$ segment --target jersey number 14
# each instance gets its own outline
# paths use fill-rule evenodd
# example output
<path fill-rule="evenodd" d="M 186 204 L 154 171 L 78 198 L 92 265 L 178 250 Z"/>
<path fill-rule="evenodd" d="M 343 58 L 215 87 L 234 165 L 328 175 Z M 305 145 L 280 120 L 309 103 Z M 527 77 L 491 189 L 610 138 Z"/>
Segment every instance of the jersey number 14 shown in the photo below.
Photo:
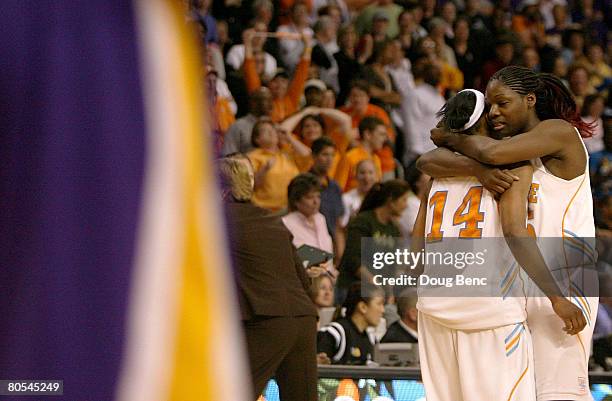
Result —
<path fill-rule="evenodd" d="M 453 218 L 453 226 L 463 225 L 459 233 L 459 238 L 481 238 L 482 234 L 482 230 L 477 224 L 484 221 L 484 212 L 480 212 L 480 207 L 483 190 L 483 186 L 475 186 L 470 188 L 464 197 L 462 202 L 455 212 Z M 431 231 L 427 234 L 427 242 L 433 242 L 442 240 L 444 233 L 441 229 L 444 212 L 448 195 L 448 191 L 437 191 L 430 198 L 429 203 L 429 207 L 433 207 L 433 215 L 431 227 Z"/>

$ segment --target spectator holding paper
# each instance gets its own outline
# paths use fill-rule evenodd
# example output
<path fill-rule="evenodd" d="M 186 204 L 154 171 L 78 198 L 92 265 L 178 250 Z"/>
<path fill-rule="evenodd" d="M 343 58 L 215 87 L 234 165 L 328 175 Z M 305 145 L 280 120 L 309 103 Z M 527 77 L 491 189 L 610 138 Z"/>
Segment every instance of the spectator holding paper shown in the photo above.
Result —
<path fill-rule="evenodd" d="M 320 213 L 321 195 L 321 181 L 314 175 L 309 173 L 305 173 L 297 176 L 291 180 L 287 190 L 288 196 L 288 201 L 290 213 L 282 218 L 283 222 L 293 236 L 293 244 L 298 248 L 303 245 L 308 245 L 326 252 L 333 253 L 333 246 L 332 239 L 328 231 L 325 217 Z M 320 266 L 311 267 L 308 271 L 309 276 L 314 277 L 318 276 L 327 272 L 335 279 L 337 273 L 333 266 L 333 262 L 331 260 Z"/>

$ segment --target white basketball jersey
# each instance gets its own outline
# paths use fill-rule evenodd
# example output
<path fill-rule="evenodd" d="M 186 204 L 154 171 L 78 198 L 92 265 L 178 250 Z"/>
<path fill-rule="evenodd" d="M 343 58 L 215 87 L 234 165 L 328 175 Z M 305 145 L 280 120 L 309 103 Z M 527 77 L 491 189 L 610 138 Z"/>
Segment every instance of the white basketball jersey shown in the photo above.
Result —
<path fill-rule="evenodd" d="M 527 224 L 533 226 L 533 232 L 538 238 L 538 243 L 548 266 L 559 284 L 563 284 L 564 290 L 569 290 L 576 301 L 589 297 L 596 296 L 598 288 L 597 274 L 594 267 L 597 257 L 595 246 L 595 228 L 593 212 L 593 203 L 588 166 L 588 154 L 585 147 L 586 163 L 582 174 L 574 179 L 568 180 L 557 177 L 548 170 L 539 158 L 531 161 L 534 168 L 533 180 L 528 199 L 529 211 Z M 587 305 L 577 303 L 588 310 Z"/>
<path fill-rule="evenodd" d="M 489 281 L 488 289 L 490 296 L 454 296 L 458 294 L 473 294 L 470 287 L 462 288 L 463 293 L 457 291 L 451 296 L 430 296 L 436 292 L 427 286 L 419 286 L 419 297 L 417 308 L 432 319 L 447 327 L 461 330 L 488 329 L 526 321 L 525 297 L 516 295 L 519 289 L 522 296 L 522 284 L 517 284 L 520 280 L 520 267 L 514 259 L 508 247 L 505 243 L 495 199 L 476 179 L 463 177 L 457 178 L 434 179 L 429 196 L 426 223 L 426 253 L 440 251 L 456 252 L 456 247 L 464 248 L 465 244 L 472 244 L 475 251 L 485 245 L 489 248 L 489 256 L 482 267 L 487 270 L 484 274 L 495 279 Z M 425 263 L 424 277 L 436 276 L 433 265 Z M 440 288 L 439 294 L 448 294 L 447 289 Z M 463 274 L 462 270 L 457 270 L 457 274 Z M 483 241 L 478 238 L 488 238 Z"/>
<path fill-rule="evenodd" d="M 586 162 L 583 174 L 571 180 L 562 179 L 549 172 L 539 158 L 531 161 L 534 171 L 533 181 L 529 195 L 529 210 L 528 223 L 533 225 L 537 237 L 558 237 L 591 238 L 595 237 L 595 229 L 593 211 L 593 204 L 588 166 L 588 154 L 585 147 Z"/>

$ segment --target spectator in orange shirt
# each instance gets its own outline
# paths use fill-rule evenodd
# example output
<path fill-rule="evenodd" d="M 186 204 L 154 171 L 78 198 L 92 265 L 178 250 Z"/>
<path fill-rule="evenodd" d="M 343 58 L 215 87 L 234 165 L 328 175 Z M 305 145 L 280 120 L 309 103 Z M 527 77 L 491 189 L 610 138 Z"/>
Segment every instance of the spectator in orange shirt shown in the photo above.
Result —
<path fill-rule="evenodd" d="M 335 94 L 332 89 L 328 89 L 324 82 L 318 79 L 311 79 L 306 82 L 304 93 L 306 106 L 313 106 L 322 109 L 330 110 L 328 114 L 327 112 L 322 113 L 323 120 L 325 124 L 325 134 L 329 136 L 335 144 L 338 155 L 342 156 L 350 147 L 354 146 L 358 136 L 357 129 L 352 127 L 352 122 L 350 116 L 336 109 L 335 102 Z M 336 118 L 329 113 L 337 113 Z"/>
<path fill-rule="evenodd" d="M 359 125 L 360 144 L 346 153 L 338 165 L 335 177 L 343 192 L 347 192 L 357 186 L 357 167 L 360 161 L 367 159 L 372 159 L 376 167 L 378 179 L 382 178 L 381 162 L 375 151 L 381 150 L 387 138 L 387 128 L 384 122 L 380 118 L 369 116 L 362 119 Z"/>
<path fill-rule="evenodd" d="M 389 174 L 394 171 L 395 165 L 392 146 L 395 141 L 395 132 L 388 114 L 382 108 L 370 103 L 370 87 L 367 82 L 360 80 L 356 80 L 351 85 L 348 100 L 348 106 L 340 109 L 351 116 L 353 128 L 357 128 L 365 117 L 375 117 L 383 122 L 386 129 L 387 135 L 386 142 L 383 147 L 376 151 L 376 155 L 379 157 L 383 174 Z"/>
<path fill-rule="evenodd" d="M 289 77 L 286 71 L 282 69 L 278 69 L 266 86 L 271 90 L 273 98 L 273 110 L 271 115 L 273 122 L 280 122 L 295 112 L 298 108 L 299 102 L 303 93 L 305 83 L 308 77 L 308 72 L 310 65 L 310 59 L 312 48 L 311 37 L 307 35 L 301 35 L 301 38 L 304 43 L 304 51 L 295 71 L 293 79 L 289 82 Z M 244 33 L 245 43 L 245 61 L 243 66 L 245 79 L 248 93 L 250 94 L 262 86 L 262 78 L 257 72 L 253 50 L 252 41 L 256 34 L 253 30 Z"/>
<path fill-rule="evenodd" d="M 251 138 L 254 149 L 247 154 L 255 171 L 254 193 L 252 199 L 253 203 L 261 207 L 274 211 L 279 211 L 287 206 L 287 188 L 291 180 L 298 175 L 299 171 L 292 156 L 281 149 L 282 141 L 288 142 L 293 148 L 296 154 L 303 156 L 310 154 L 310 149 L 275 125 L 270 119 L 265 117 L 258 120 L 254 125 Z"/>
<path fill-rule="evenodd" d="M 330 137 L 336 143 L 333 137 L 328 134 L 328 121 L 338 128 L 335 132 L 339 132 L 344 138 L 343 142 L 345 151 L 348 143 L 353 141 L 353 132 L 350 117 L 341 111 L 334 109 L 309 106 L 285 120 L 281 125 L 286 132 L 295 132 L 302 143 L 310 147 L 315 140 L 325 135 Z M 295 158 L 301 172 L 307 171 L 312 167 L 313 161 L 309 154 L 308 158 Z M 335 174 L 336 167 L 344 151 L 337 154 L 330 169 L 330 177 Z"/>

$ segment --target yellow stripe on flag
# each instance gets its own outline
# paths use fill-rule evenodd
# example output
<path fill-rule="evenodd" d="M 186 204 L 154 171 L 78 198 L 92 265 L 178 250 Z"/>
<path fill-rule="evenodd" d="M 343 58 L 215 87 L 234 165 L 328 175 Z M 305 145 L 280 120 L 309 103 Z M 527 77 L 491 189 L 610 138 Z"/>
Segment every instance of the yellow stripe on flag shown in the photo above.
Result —
<path fill-rule="evenodd" d="M 228 393 L 237 393 L 227 384 L 234 379 L 243 394 L 248 392 L 239 377 L 243 372 L 240 366 L 233 366 L 234 370 L 229 372 L 218 358 L 221 346 L 229 348 L 240 349 L 239 345 L 228 341 L 232 334 L 227 332 L 232 317 L 238 318 L 238 314 L 227 316 L 232 311 L 231 304 L 233 292 L 228 279 L 230 268 L 225 252 L 224 233 L 220 218 L 222 210 L 217 198 L 218 193 L 213 172 L 212 151 L 209 128 L 204 119 L 205 108 L 200 63 L 201 58 L 192 36 L 185 25 L 185 15 L 176 2 L 168 1 L 174 13 L 173 22 L 179 35 L 179 58 L 176 62 L 176 75 L 181 127 L 176 133 L 183 138 L 184 154 L 183 179 L 184 203 L 184 246 L 181 264 L 182 273 L 178 304 L 178 329 L 176 335 L 174 369 L 171 380 L 169 400 L 176 401 L 227 399 Z"/>

